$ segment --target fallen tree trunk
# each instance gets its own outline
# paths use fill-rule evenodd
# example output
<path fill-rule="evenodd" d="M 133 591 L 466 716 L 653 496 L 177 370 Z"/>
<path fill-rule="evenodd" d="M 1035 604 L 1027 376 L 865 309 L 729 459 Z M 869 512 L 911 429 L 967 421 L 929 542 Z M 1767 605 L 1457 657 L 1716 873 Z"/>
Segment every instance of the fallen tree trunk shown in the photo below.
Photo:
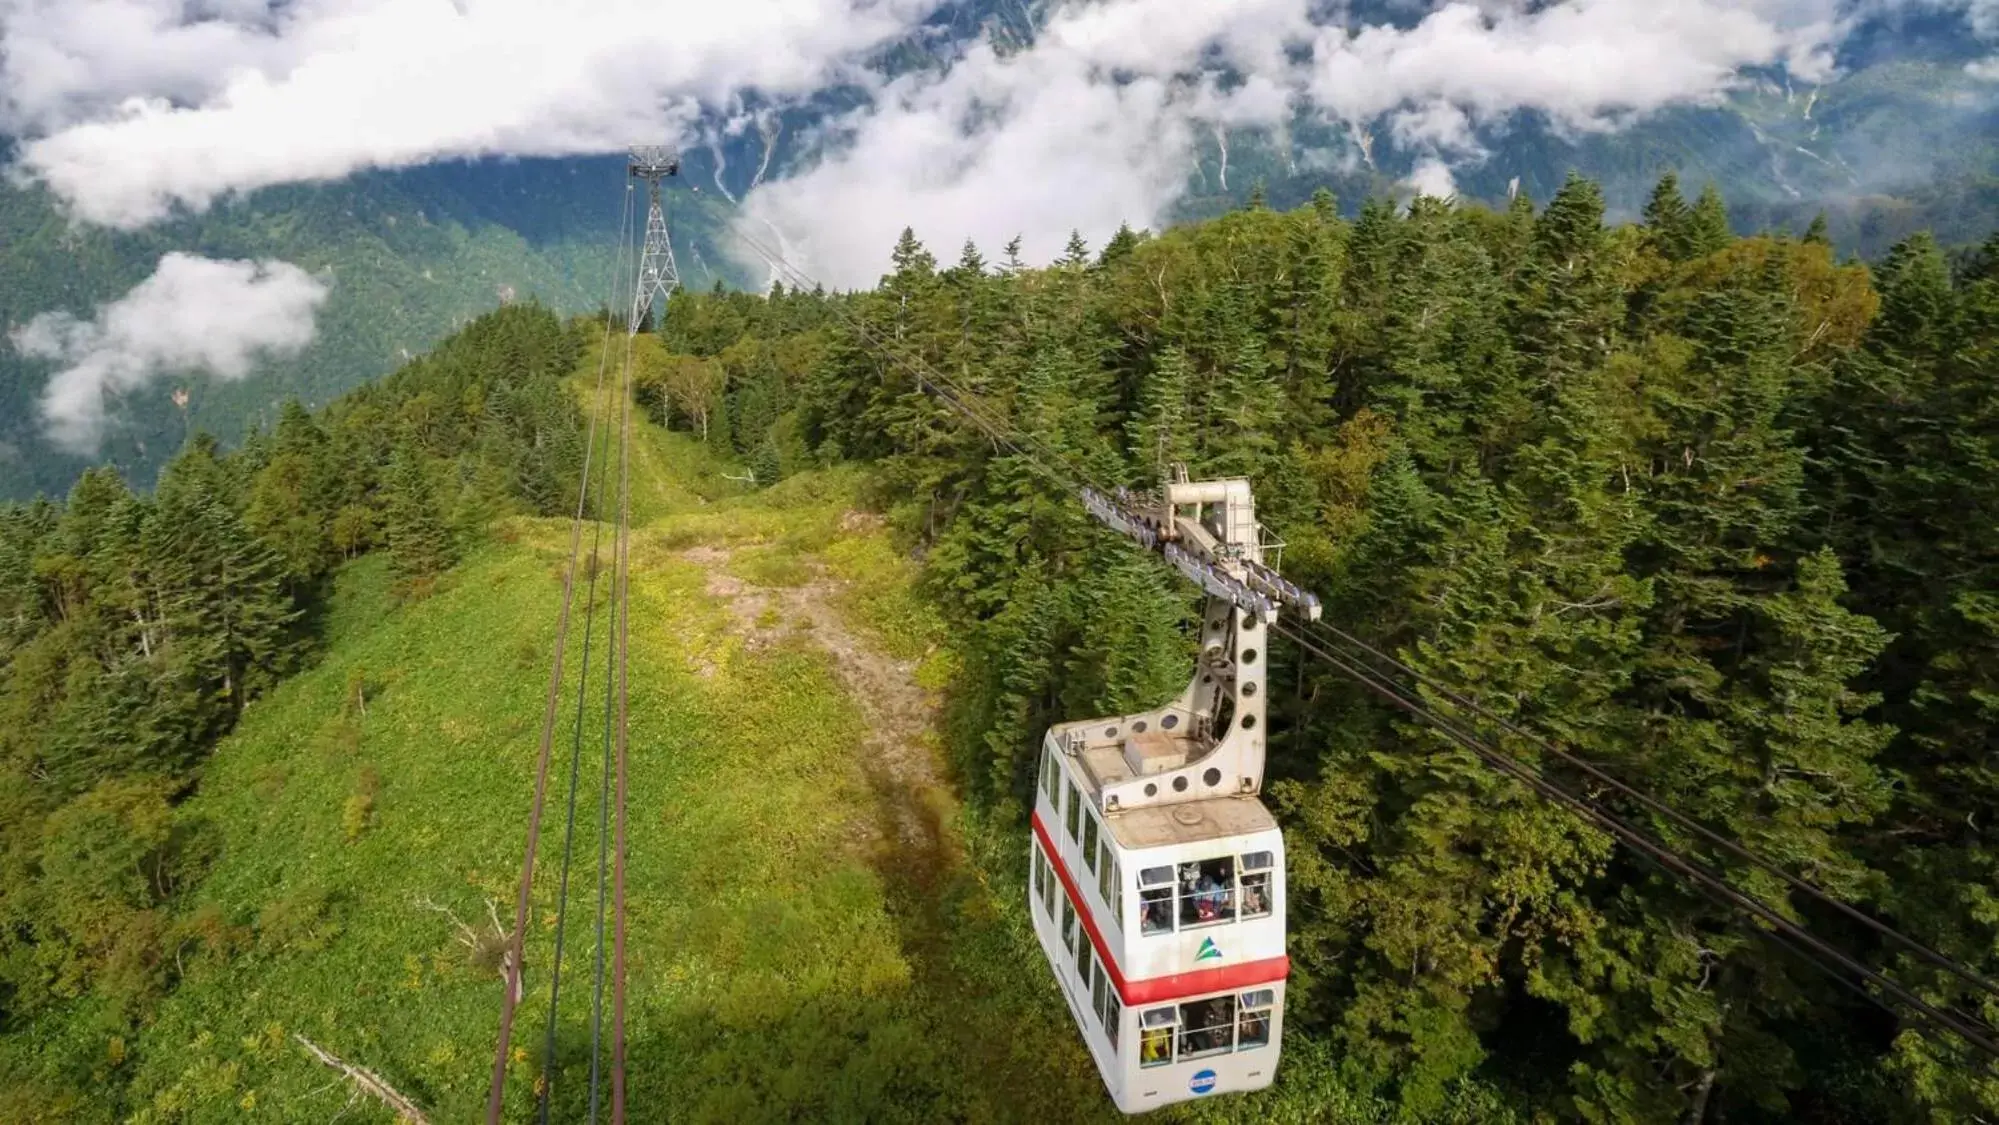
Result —
<path fill-rule="evenodd" d="M 341 1073 L 358 1093 L 364 1093 L 374 1098 L 397 1114 L 400 1122 L 410 1125 L 429 1125 L 428 1119 L 413 1102 L 371 1071 L 348 1063 L 320 1047 L 301 1034 L 294 1033 L 294 1038 L 321 1063 Z"/>

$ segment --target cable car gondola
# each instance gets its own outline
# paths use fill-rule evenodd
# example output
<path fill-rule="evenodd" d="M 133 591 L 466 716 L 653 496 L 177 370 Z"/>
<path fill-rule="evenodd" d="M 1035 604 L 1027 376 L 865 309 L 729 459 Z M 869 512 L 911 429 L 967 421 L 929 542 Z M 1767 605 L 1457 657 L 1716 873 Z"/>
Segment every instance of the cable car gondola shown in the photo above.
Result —
<path fill-rule="evenodd" d="M 1032 822 L 1029 890 L 1035 931 L 1108 1091 L 1120 1111 L 1134 1114 L 1206 1095 L 1260 1089 L 1273 1080 L 1279 1055 L 1287 973 L 1283 840 L 1278 826 L 1259 798 L 1265 750 L 1263 685 L 1267 636 L 1281 601 L 1317 617 L 1317 602 L 1267 569 L 1248 481 L 1190 482 L 1179 472 L 1156 504 L 1084 491 L 1085 503 L 1100 520 L 1153 548 L 1208 591 L 1194 675 L 1180 697 L 1151 712 L 1057 724 L 1044 736 Z"/>

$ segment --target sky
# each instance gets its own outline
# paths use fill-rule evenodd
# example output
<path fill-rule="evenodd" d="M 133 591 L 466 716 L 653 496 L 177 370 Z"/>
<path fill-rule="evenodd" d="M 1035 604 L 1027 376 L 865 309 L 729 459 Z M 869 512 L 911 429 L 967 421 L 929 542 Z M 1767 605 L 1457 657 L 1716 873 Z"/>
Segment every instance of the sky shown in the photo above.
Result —
<path fill-rule="evenodd" d="M 860 103 L 803 138 L 806 156 L 744 196 L 740 229 L 832 286 L 871 285 L 904 224 L 947 254 L 968 236 L 991 250 L 1019 233 L 1030 262 L 1052 259 L 1073 228 L 1097 246 L 1122 222 L 1157 227 L 1184 191 L 1198 155 L 1234 130 L 1281 127 L 1299 114 L 1392 138 L 1417 160 L 1411 186 L 1438 195 L 1454 190 L 1453 171 L 1483 159 L 1478 128 L 1533 109 L 1566 131 L 1612 130 L 1664 107 L 1712 103 L 1746 80 L 1746 70 L 1781 65 L 1801 83 L 1831 76 L 1835 48 L 1861 12 L 1899 6 L 1955 11 L 1999 52 L 1999 0 L 1393 0 L 1411 19 L 1369 26 L 1336 0 L 1000 0 L 1040 25 L 1033 46 L 1010 53 L 978 40 L 956 46 L 949 65 L 889 79 L 869 67 L 877 52 L 914 34 L 945 0 L 787 0 L 663 6 L 648 0 L 93 0 L 0 0 L 0 131 L 20 141 L 11 177 L 49 187 L 76 222 L 131 229 L 262 187 L 467 157 L 597 155 L 657 137 L 693 144 L 716 131 L 754 127 L 746 107 L 791 105 L 838 86 Z M 171 373 L 159 355 L 148 378 Z"/>

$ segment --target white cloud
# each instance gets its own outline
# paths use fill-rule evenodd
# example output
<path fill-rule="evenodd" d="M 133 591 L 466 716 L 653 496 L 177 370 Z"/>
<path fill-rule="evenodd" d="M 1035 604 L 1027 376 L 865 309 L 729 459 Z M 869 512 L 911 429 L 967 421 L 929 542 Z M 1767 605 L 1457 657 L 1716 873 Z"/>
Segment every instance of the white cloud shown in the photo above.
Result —
<path fill-rule="evenodd" d="M 1999 39 L 1999 0 L 1970 0 L 1966 5 L 1967 17 L 1976 35 L 1983 39 Z"/>
<path fill-rule="evenodd" d="M 863 69 L 871 51 L 906 35 L 944 0 L 768 0 L 662 8 L 648 0 L 159 0 L 0 0 L 0 128 L 26 136 L 21 165 L 90 221 L 132 227 L 254 187 L 457 157 L 600 153 L 664 133 L 748 130 L 747 95 L 766 107 L 844 83 L 862 91 L 866 103 L 808 137 L 801 175 L 760 185 L 746 200 L 745 229 L 807 255 L 806 264 L 839 286 L 872 282 L 905 223 L 946 256 L 968 234 L 991 249 L 1020 232 L 1036 260 L 1055 255 L 1072 226 L 1097 245 L 1122 221 L 1156 226 L 1184 190 L 1198 153 L 1212 154 L 1218 131 L 1286 127 L 1301 113 L 1380 134 L 1448 173 L 1450 162 L 1480 159 L 1479 130 L 1531 109 L 1572 130 L 1606 130 L 1670 105 L 1712 101 L 1740 82 L 1744 68 L 1782 63 L 1803 79 L 1823 75 L 1858 5 L 1924 2 L 1999 13 L 1999 0 L 1409 0 L 1409 25 L 1348 29 L 1346 7 L 1319 0 L 1081 0 L 1052 6 L 1032 48 L 1008 55 L 974 44 L 947 68 L 887 81 Z"/>
<path fill-rule="evenodd" d="M 1320 26 L 1308 0 L 1249 0 L 1234 4 L 1190 4 L 1182 0 L 1102 0 L 1056 12 L 1031 50 L 1009 56 L 975 46 L 944 74 L 899 80 L 840 123 L 813 168 L 750 194 L 741 230 L 767 244 L 774 225 L 805 257 L 792 259 L 835 286 L 869 285 L 887 265 L 887 251 L 904 224 L 945 255 L 968 235 L 990 249 L 1020 232 L 1034 261 L 1054 257 L 1072 226 L 1096 246 L 1122 221 L 1155 226 L 1183 191 L 1199 145 L 1212 144 L 1213 126 L 1279 128 L 1301 110 L 1360 127 L 1385 119 L 1398 142 L 1419 152 L 1418 186 L 1449 190 L 1447 158 L 1481 159 L 1476 129 L 1524 109 L 1540 110 L 1570 129 L 1606 129 L 1669 105 L 1716 100 L 1737 83 L 1744 67 L 1785 62 L 1817 73 L 1840 26 L 1833 0 L 1575 0 L 1532 7 L 1520 0 L 1444 4 L 1409 28 Z"/>
<path fill-rule="evenodd" d="M 1061 13 L 1045 27 L 1035 48 L 1007 57 L 977 44 L 943 74 L 910 75 L 885 87 L 872 104 L 846 117 L 837 131 L 852 138 L 803 174 L 764 186 L 748 197 L 744 232 L 767 244 L 770 225 L 784 231 L 801 256 L 791 259 L 827 283 L 844 287 L 872 284 L 898 231 L 907 224 L 946 254 L 968 236 L 991 251 L 1020 233 L 1027 257 L 1044 261 L 1058 253 L 1071 228 L 1097 247 L 1124 221 L 1150 226 L 1185 185 L 1197 121 L 1272 125 L 1287 111 L 1284 92 L 1262 76 L 1230 91 L 1187 77 L 1210 48 L 1222 59 L 1268 60 L 1281 54 L 1283 32 L 1305 26 L 1303 0 L 1252 0 L 1236 5 L 1185 4 L 1183 0 L 1119 0 Z"/>
<path fill-rule="evenodd" d="M 1734 85 L 1742 67 L 1810 57 L 1833 27 L 1826 15 L 1809 7 L 1722 3 L 1718 0 L 1573 0 L 1534 8 L 1446 3 L 1409 30 L 1379 25 L 1352 32 L 1337 26 L 1318 30 L 1306 90 L 1329 114 L 1363 122 L 1393 111 L 1448 106 L 1484 120 L 1523 109 L 1537 109 L 1574 128 L 1602 127 L 1619 113 L 1652 111 L 1672 104 L 1712 100 Z"/>
<path fill-rule="evenodd" d="M 225 193 L 287 182 L 341 177 L 358 170 L 480 155 L 567 155 L 620 150 L 633 141 L 676 132 L 703 106 L 720 107 L 752 89 L 776 96 L 803 94 L 858 77 L 861 54 L 906 32 L 936 0 L 780 0 L 663 8 L 647 0 L 603 0 L 554 8 L 543 0 L 327 0 L 196 2 L 189 0 L 2 0 L 0 128 L 33 135 L 21 154 L 25 169 L 71 203 L 78 217 L 102 224 L 134 227 L 164 217 L 177 202 L 200 210 Z"/>
<path fill-rule="evenodd" d="M 153 274 L 122 297 L 99 307 L 89 321 L 60 312 L 43 313 L 10 334 L 14 347 L 23 354 L 64 364 L 42 393 L 41 410 L 50 437 L 58 446 L 82 454 L 95 453 L 105 430 L 111 397 L 173 372 L 203 372 L 231 381 L 249 376 L 259 358 L 298 353 L 314 338 L 316 312 L 327 296 L 326 287 L 295 265 L 280 261 L 219 261 L 177 252 L 163 256 Z"/>
<path fill-rule="evenodd" d="M 1440 159 L 1429 157 L 1419 160 L 1408 182 L 1419 194 L 1448 199 L 1456 195 L 1456 186 L 1450 167 Z"/>

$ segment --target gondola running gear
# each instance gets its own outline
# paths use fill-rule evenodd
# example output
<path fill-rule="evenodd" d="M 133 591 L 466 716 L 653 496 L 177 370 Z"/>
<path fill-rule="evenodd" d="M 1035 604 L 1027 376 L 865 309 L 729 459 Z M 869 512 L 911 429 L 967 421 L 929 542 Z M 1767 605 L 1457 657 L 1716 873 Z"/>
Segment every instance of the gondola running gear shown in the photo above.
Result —
<path fill-rule="evenodd" d="M 1264 674 L 1268 632 L 1285 602 L 1316 618 L 1317 601 L 1263 566 L 1264 541 L 1246 480 L 1188 482 L 1180 470 L 1154 503 L 1085 492 L 1085 504 L 1101 521 L 1160 553 L 1208 593 L 1194 673 L 1182 694 L 1154 711 L 1054 725 L 1045 735 L 1032 818 L 1030 905 L 1035 931 L 1102 1077 L 1118 1109 L 1132 1114 L 1207 1095 L 1259 1089 L 1272 1083 L 1280 1050 L 1286 976 L 1283 841 L 1277 824 L 1259 798 L 1265 753 Z"/>

